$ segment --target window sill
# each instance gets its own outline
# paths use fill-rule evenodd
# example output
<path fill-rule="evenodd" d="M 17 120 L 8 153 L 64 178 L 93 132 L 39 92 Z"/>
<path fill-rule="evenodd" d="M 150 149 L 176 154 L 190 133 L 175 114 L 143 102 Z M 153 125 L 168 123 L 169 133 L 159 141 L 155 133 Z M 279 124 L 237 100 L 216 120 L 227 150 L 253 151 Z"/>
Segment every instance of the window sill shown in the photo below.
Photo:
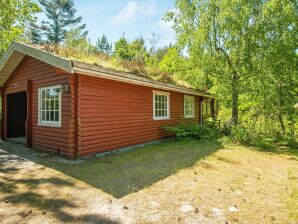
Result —
<path fill-rule="evenodd" d="M 196 117 L 192 116 L 184 116 L 185 119 L 194 119 Z"/>
<path fill-rule="evenodd" d="M 60 124 L 46 124 L 38 123 L 37 126 L 42 127 L 51 127 L 56 128 L 60 128 L 63 126 Z"/>
<path fill-rule="evenodd" d="M 166 120 L 170 120 L 170 118 L 153 118 L 154 121 L 161 121 Z"/>

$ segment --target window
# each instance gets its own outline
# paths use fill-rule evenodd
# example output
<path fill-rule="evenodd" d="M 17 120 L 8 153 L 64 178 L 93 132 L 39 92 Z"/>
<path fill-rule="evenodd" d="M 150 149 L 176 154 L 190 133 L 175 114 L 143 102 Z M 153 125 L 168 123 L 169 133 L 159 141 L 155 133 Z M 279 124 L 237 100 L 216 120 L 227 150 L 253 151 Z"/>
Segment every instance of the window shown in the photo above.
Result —
<path fill-rule="evenodd" d="M 209 115 L 211 110 L 210 109 L 210 102 L 208 101 L 202 101 L 202 114 L 206 116 Z"/>
<path fill-rule="evenodd" d="M 61 125 L 61 96 L 62 94 L 60 85 L 56 86 L 53 86 L 49 87 L 39 88 L 38 103 L 39 108 L 38 115 L 38 120 L 39 125 L 49 126 L 60 127 Z"/>
<path fill-rule="evenodd" d="M 154 116 L 152 117 L 156 120 L 169 119 L 170 117 L 169 100 L 170 102 L 170 94 L 166 92 L 162 92 L 154 91 L 153 94 L 153 106 L 154 106 L 153 110 Z"/>
<path fill-rule="evenodd" d="M 193 96 L 184 96 L 184 114 L 185 118 L 194 118 L 194 101 L 195 101 Z"/>
<path fill-rule="evenodd" d="M 204 121 L 208 120 L 210 116 L 211 111 L 210 106 L 210 101 L 204 101 L 206 100 L 202 101 L 201 102 L 201 122 L 204 123 Z"/>

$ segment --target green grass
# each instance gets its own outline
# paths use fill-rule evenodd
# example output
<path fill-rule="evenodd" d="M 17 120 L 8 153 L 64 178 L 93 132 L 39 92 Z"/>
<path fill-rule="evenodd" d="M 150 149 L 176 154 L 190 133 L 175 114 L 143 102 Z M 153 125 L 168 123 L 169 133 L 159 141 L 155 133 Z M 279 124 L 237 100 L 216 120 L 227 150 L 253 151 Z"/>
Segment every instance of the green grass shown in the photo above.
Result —
<path fill-rule="evenodd" d="M 10 152 L 31 160 L 48 167 L 54 169 L 102 190 L 118 198 L 147 187 L 177 172 L 178 170 L 192 166 L 201 160 L 218 150 L 221 146 L 219 142 L 215 140 L 207 141 L 202 141 L 194 139 L 178 141 L 170 140 L 162 143 L 150 145 L 143 147 L 137 148 L 133 151 L 119 153 L 108 156 L 100 157 L 83 158 L 76 161 L 67 160 L 55 155 L 50 156 L 46 153 L 42 154 L 40 152 L 25 148 L 21 150 L 15 150 L 11 148 L 4 149 Z"/>
<path fill-rule="evenodd" d="M 83 181 L 112 195 L 117 198 L 120 198 L 126 195 L 152 185 L 152 184 L 173 174 L 182 168 L 191 167 L 198 161 L 215 152 L 221 146 L 216 141 L 206 142 L 195 140 L 187 140 L 178 142 L 170 141 L 164 143 L 151 145 L 139 148 L 134 151 L 127 152 L 99 158 L 90 158 L 79 163 L 75 164 L 60 162 L 54 160 L 48 161 L 42 161 L 43 164 L 49 167 L 60 171 L 70 176 Z"/>
<path fill-rule="evenodd" d="M 35 214 L 43 216 L 39 211 L 44 211 L 62 222 L 75 222 L 86 208 L 85 206 L 119 206 L 127 205 L 129 213 L 124 211 L 124 215 L 133 214 L 140 219 L 140 223 L 147 222 L 140 217 L 152 216 L 151 202 L 158 202 L 161 208 L 155 208 L 157 213 L 170 212 L 162 217 L 163 222 L 172 223 L 178 219 L 181 205 L 187 202 L 198 208 L 199 212 L 214 221 L 219 221 L 210 212 L 215 206 L 224 212 L 225 219 L 230 222 L 265 223 L 289 223 L 293 220 L 297 220 L 298 192 L 298 169 L 296 155 L 291 153 L 294 149 L 282 147 L 280 150 L 262 149 L 237 145 L 221 145 L 217 139 L 206 141 L 192 139 L 180 141 L 170 141 L 138 148 L 134 151 L 126 152 L 103 157 L 94 157 L 76 160 L 70 160 L 36 150 L 28 149 L 21 145 L 5 143 L 1 144 L 0 156 L 3 162 L 0 166 L 0 181 L 2 197 L 10 202 L 5 204 L 7 211 L 21 211 L 32 208 L 36 210 Z M 13 166 L 18 160 L 22 162 L 22 158 L 28 159 L 44 166 L 35 165 L 27 168 Z M 227 207 L 236 205 L 240 208 L 240 212 L 230 213 Z M 186 215 L 196 217 L 197 213 L 190 213 Z M 6 161 L 7 155 L 13 156 L 10 160 Z M 14 158 L 14 153 L 20 157 Z M 182 222 L 188 222 L 182 217 Z M 94 196 L 99 198 L 93 201 Z"/>
<path fill-rule="evenodd" d="M 85 63 L 87 64 L 100 66 L 107 69 L 111 69 L 120 72 L 128 72 L 139 76 L 148 78 L 152 80 L 166 83 L 184 87 L 194 89 L 194 87 L 188 83 L 176 77 L 175 75 L 166 73 L 160 70 L 156 67 L 146 65 L 142 63 L 134 61 L 126 61 L 105 55 L 105 54 L 93 51 L 87 51 L 83 49 L 69 48 L 70 47 L 51 45 L 45 45 L 42 50 L 58 55 L 58 56 Z"/>

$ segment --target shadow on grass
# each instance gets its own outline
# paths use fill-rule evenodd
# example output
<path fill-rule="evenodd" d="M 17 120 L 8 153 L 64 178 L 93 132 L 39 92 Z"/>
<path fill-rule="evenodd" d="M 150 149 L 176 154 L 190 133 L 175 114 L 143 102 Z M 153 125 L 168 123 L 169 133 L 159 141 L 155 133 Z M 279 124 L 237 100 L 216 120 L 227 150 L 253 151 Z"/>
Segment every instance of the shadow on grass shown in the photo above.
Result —
<path fill-rule="evenodd" d="M 55 193 L 51 195 L 51 190 L 57 188 L 58 191 L 62 187 L 75 187 L 75 183 L 64 178 L 52 177 L 47 178 L 47 177 L 40 178 L 39 175 L 35 175 L 35 172 L 46 172 L 44 167 L 36 168 L 34 172 L 31 173 L 14 176 L 14 174 L 18 174 L 22 168 L 22 166 L 26 166 L 28 162 L 21 157 L 19 157 L 1 150 L 0 153 L 0 190 L 1 198 L 0 205 L 5 203 L 10 208 L 13 210 L 17 209 L 17 205 L 26 206 L 30 209 L 34 209 L 40 210 L 46 213 L 49 213 L 59 220 L 59 223 L 72 223 L 76 222 L 89 223 L 107 223 L 114 224 L 119 223 L 96 214 L 74 215 L 64 210 L 67 209 L 79 209 L 75 203 L 60 196 Z M 18 223 L 18 215 L 24 221 L 33 214 L 32 210 L 29 212 L 19 212 L 15 218 L 14 222 Z M 23 147 L 18 146 L 19 150 L 23 150 Z M 42 189 L 44 193 L 37 192 Z M 10 148 L 7 144 L 6 147 Z M 20 209 L 24 211 L 24 208 Z"/>
<path fill-rule="evenodd" d="M 121 198 L 129 194 L 140 190 L 150 186 L 155 183 L 175 173 L 181 169 L 192 166 L 202 159 L 218 150 L 221 146 L 217 139 L 207 141 L 191 140 L 177 141 L 169 141 L 139 148 L 137 150 L 124 153 L 120 153 L 105 157 L 82 159 L 75 161 L 66 160 L 54 155 L 50 156 L 46 154 L 27 149 L 23 146 L 18 145 L 19 150 L 8 147 L 8 143 L 2 143 L 0 147 L 7 151 L 59 171 L 67 175 L 80 180 L 86 183 L 102 190 L 116 198 Z"/>

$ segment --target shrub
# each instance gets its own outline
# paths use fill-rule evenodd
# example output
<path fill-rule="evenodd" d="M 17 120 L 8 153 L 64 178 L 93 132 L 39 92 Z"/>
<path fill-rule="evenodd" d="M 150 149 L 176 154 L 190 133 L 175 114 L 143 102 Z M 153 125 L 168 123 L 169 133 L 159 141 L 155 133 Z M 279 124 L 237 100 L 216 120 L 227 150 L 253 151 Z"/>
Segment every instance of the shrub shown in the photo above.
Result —
<path fill-rule="evenodd" d="M 284 135 L 285 136 L 280 135 L 276 135 L 273 140 L 275 144 L 282 145 L 284 145 L 291 148 L 298 148 L 298 143 L 294 136 Z"/>
<path fill-rule="evenodd" d="M 224 135 L 231 135 L 231 134 L 232 131 L 231 126 L 225 124 L 225 125 L 222 126 L 224 127 L 220 128 L 220 132 Z"/>
<path fill-rule="evenodd" d="M 250 145 L 252 144 L 253 136 L 247 129 L 242 126 L 238 125 L 236 126 L 234 126 L 231 131 L 231 136 L 233 140 L 239 143 L 243 144 Z"/>
<path fill-rule="evenodd" d="M 165 130 L 170 133 L 175 135 L 177 139 L 181 139 L 190 137 L 194 138 L 209 139 L 215 136 L 215 131 L 209 127 L 205 126 L 206 125 L 195 124 L 185 125 L 183 124 L 181 125 L 161 126 L 161 129 Z"/>
<path fill-rule="evenodd" d="M 254 137 L 251 140 L 250 145 L 258 148 L 272 151 L 275 148 L 274 145 L 263 136 L 257 135 L 252 135 Z"/>

